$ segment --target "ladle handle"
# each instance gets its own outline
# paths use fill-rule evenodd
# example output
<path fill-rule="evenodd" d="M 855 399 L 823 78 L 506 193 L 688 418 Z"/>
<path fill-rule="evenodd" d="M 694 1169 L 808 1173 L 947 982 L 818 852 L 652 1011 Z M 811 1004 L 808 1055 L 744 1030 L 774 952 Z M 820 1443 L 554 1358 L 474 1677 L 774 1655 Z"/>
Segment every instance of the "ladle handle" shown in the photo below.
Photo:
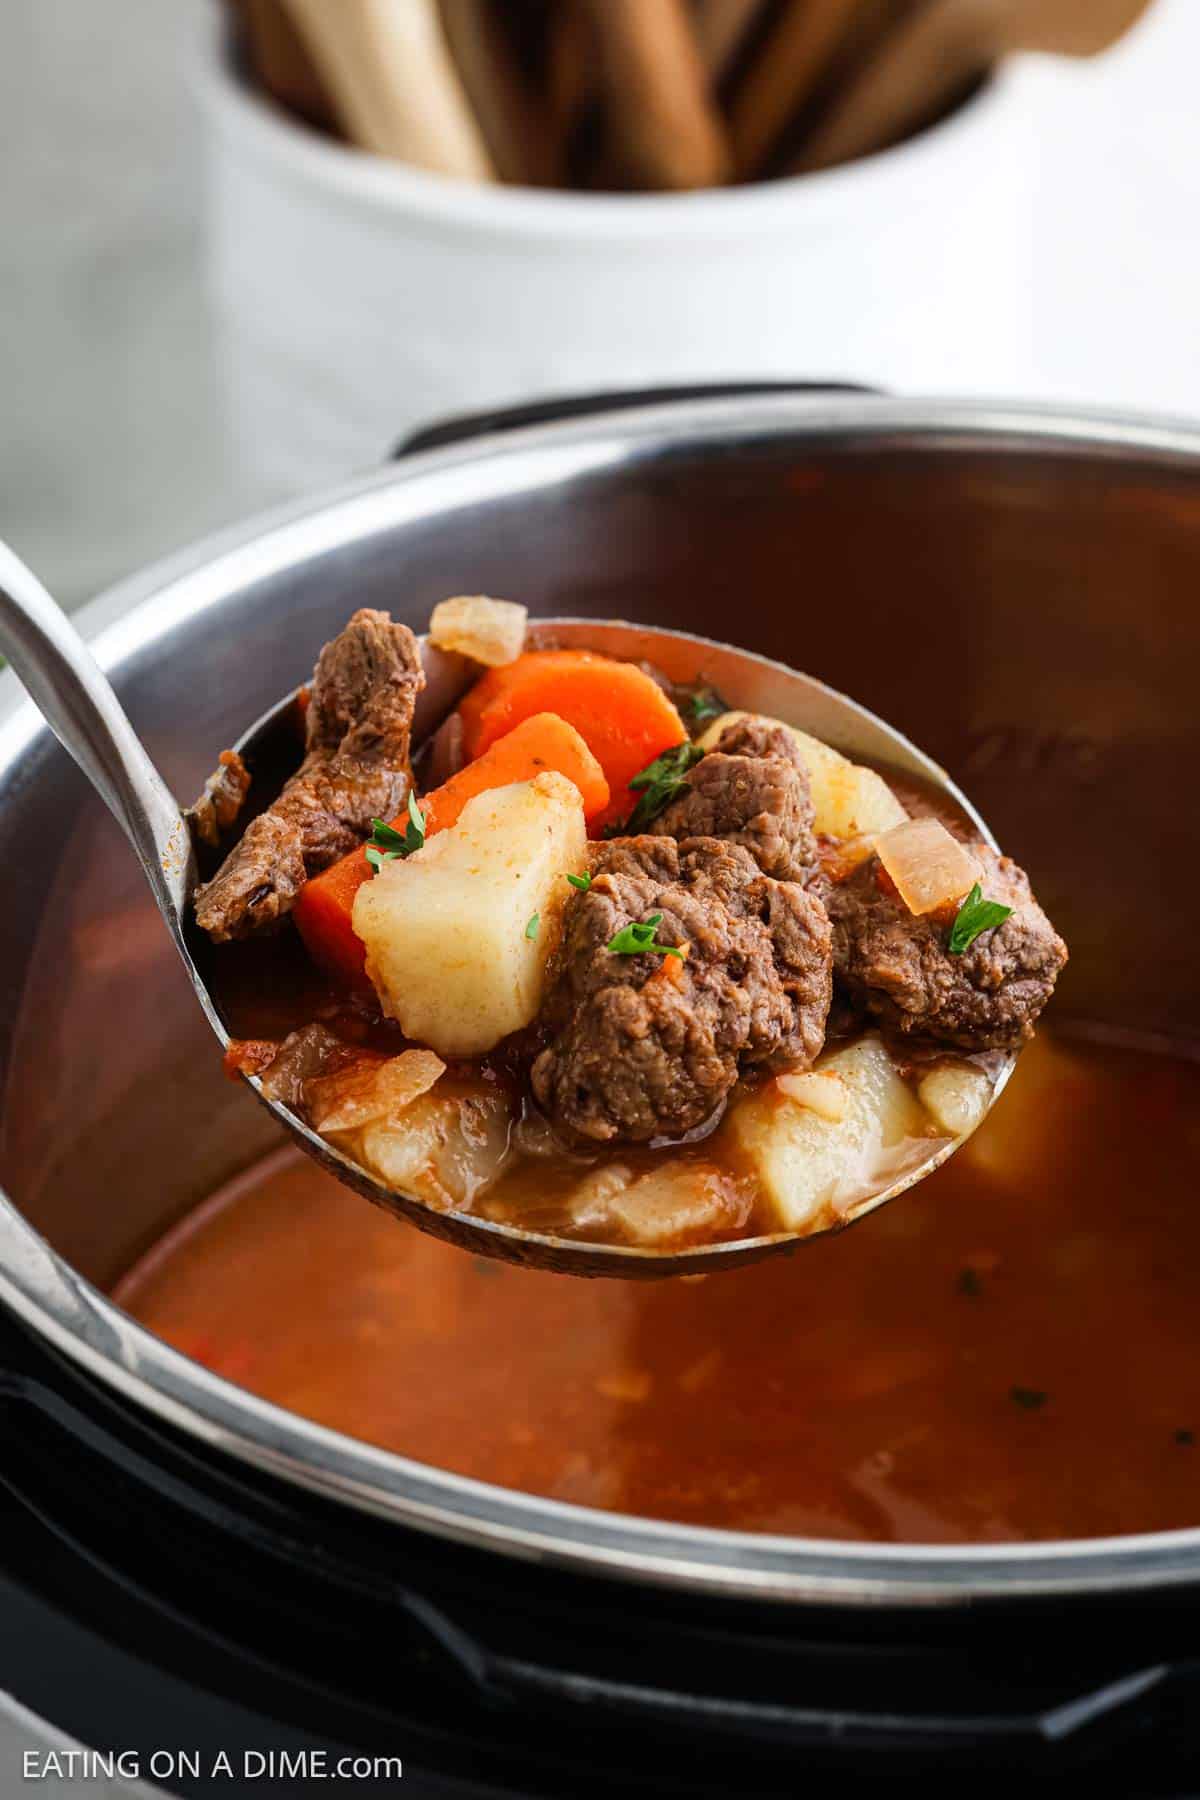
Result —
<path fill-rule="evenodd" d="M 135 733 L 108 680 L 73 627 L 35 575 L 8 546 L 0 542 L 0 648 L 50 728 L 104 800 L 137 852 L 160 906 L 177 936 L 192 881 L 192 859 L 189 835 L 178 806 Z"/>

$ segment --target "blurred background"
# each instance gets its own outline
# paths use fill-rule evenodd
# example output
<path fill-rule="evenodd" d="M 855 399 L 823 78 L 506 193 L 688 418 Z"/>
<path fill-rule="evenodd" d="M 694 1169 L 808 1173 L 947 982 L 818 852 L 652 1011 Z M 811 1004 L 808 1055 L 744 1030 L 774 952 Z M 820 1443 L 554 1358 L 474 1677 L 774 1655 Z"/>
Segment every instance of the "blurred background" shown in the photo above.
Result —
<path fill-rule="evenodd" d="M 773 179 L 697 194 L 600 191 L 694 183 L 649 175 L 613 154 L 612 95 L 603 139 L 585 108 L 572 146 L 571 192 L 510 187 L 387 163 L 296 122 L 255 94 L 247 47 L 213 0 L 0 0 L 0 227 L 5 248 L 0 264 L 0 528 L 70 606 L 127 572 L 228 519 L 374 462 L 421 419 L 497 401 L 629 381 L 769 374 L 852 379 L 913 393 L 966 393 L 1200 414 L 1200 125 L 1194 96 L 1200 37 L 1198 0 L 1157 0 L 1116 44 L 1093 58 L 1021 56 L 948 98 L 936 121 L 895 148 L 803 175 L 804 143 L 781 140 Z M 736 95 L 714 117 L 741 155 Z M 525 79 L 547 84 L 547 50 L 534 47 Z M 343 102 L 337 61 L 324 74 Z"/>

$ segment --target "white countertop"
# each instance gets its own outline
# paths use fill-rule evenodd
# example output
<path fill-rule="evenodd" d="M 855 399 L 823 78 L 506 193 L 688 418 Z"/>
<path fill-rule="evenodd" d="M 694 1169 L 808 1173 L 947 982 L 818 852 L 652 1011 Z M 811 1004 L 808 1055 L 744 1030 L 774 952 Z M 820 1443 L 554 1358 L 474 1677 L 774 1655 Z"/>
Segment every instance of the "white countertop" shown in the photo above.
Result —
<path fill-rule="evenodd" d="M 0 526 L 65 601 L 74 604 L 129 569 L 277 496 L 232 470 L 214 376 L 215 330 L 202 285 L 203 137 L 190 78 L 210 39 L 210 0 L 107 0 L 99 7 L 68 0 L 0 0 L 0 117 L 5 175 L 0 194 L 0 391 Z M 1022 76 L 1039 149 L 1033 344 L 1027 370 L 990 366 L 985 327 L 969 343 L 968 384 L 977 393 L 1200 414 L 1200 122 L 1194 75 L 1200 63 L 1200 4 L 1195 0 L 1160 0 L 1117 49 L 1088 65 L 1030 61 Z"/>

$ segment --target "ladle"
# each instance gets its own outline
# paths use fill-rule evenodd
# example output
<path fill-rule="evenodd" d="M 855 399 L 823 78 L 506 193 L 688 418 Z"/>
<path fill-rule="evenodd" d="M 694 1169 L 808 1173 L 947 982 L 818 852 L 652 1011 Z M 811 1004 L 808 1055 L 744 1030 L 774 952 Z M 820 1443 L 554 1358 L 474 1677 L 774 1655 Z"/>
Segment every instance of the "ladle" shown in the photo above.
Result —
<path fill-rule="evenodd" d="M 0 645 L 46 722 L 106 803 L 137 853 L 162 918 L 185 964 L 204 1012 L 223 1048 L 230 1042 L 218 1002 L 197 967 L 191 948 L 190 906 L 197 875 L 194 851 L 180 808 L 156 770 L 95 659 L 40 582 L 10 549 L 0 543 Z M 996 842 L 978 814 L 940 768 L 882 720 L 824 684 L 759 656 L 690 634 L 621 622 L 555 619 L 533 623 L 529 641 L 590 648 L 625 659 L 651 661 L 673 680 L 709 682 L 733 706 L 787 719 L 856 758 L 912 775 L 940 790 L 993 848 Z M 390 1190 L 325 1142 L 281 1102 L 268 1100 L 256 1078 L 246 1078 L 281 1126 L 339 1181 L 418 1226 L 475 1253 L 571 1274 L 647 1277 L 715 1272 L 806 1241 L 793 1233 L 718 1243 L 671 1253 L 537 1234 L 461 1212 L 440 1212 L 410 1195 Z M 427 681 L 414 724 L 415 741 L 424 738 L 454 706 L 475 673 L 462 659 L 443 655 L 420 640 Z M 915 1185 L 950 1155 L 961 1140 L 936 1139 L 927 1158 L 839 1213 L 838 1224 L 848 1223 Z M 277 737 L 295 700 L 290 693 L 249 731 L 238 747 L 253 769 L 256 748 Z M 1016 1059 L 1009 1055 L 997 1070 L 992 1102 L 1004 1086 Z"/>

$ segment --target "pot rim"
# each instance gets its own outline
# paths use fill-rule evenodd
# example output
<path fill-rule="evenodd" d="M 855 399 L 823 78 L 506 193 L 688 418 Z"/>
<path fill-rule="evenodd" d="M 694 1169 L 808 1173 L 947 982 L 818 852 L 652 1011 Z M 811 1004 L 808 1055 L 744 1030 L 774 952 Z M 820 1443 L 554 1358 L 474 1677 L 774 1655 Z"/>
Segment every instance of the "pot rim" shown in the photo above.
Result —
<path fill-rule="evenodd" d="M 485 1549 L 588 1572 L 755 1599 L 878 1606 L 959 1604 L 991 1599 L 1125 1591 L 1180 1583 L 1200 1576 L 1200 1529 L 1012 1545 L 872 1545 L 695 1527 L 607 1512 L 507 1489 L 415 1462 L 312 1423 L 225 1381 L 146 1331 L 65 1263 L 0 1190 L 0 1301 L 56 1349 L 126 1398 L 218 1450 L 285 1480 L 405 1525 Z M 909 442 L 917 449 L 1020 447 L 1200 467 L 1200 424 L 1133 415 L 969 401 L 929 402 L 858 396 L 772 396 L 684 400 L 497 433 L 417 456 L 218 534 L 102 594 L 78 615 L 100 663 L 118 678 L 123 663 L 230 593 L 382 525 L 499 493 L 510 494 L 663 453 L 794 435 L 873 449 Z M 0 675 L 0 773 L 14 765 L 45 728 L 9 672 Z"/>

